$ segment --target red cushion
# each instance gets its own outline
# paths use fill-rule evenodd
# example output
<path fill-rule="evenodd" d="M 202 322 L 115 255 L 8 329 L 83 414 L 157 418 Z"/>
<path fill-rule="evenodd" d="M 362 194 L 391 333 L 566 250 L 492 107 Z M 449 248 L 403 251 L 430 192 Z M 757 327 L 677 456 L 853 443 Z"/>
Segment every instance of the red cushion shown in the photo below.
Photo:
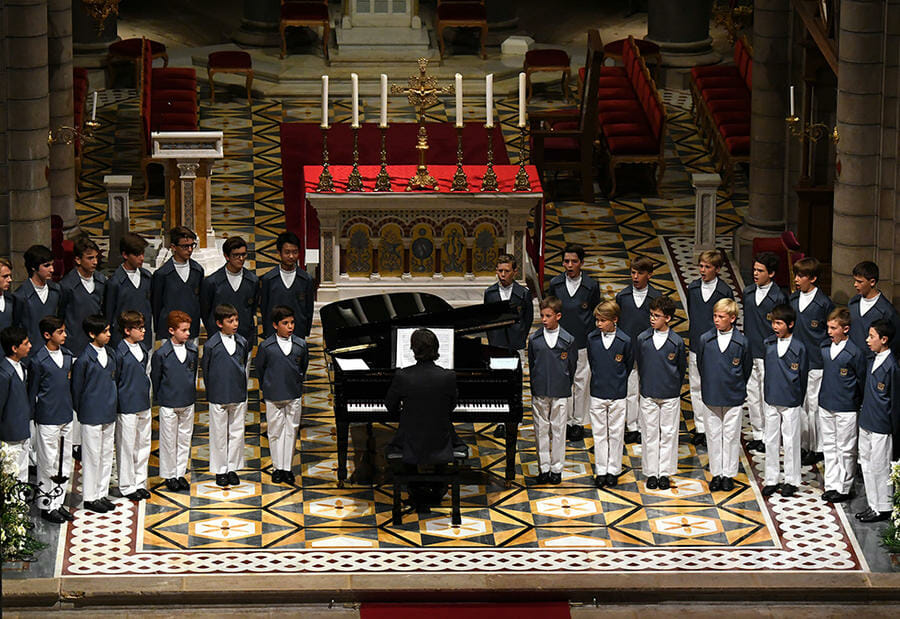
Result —
<path fill-rule="evenodd" d="M 598 114 L 598 121 L 600 126 L 619 124 L 638 123 L 645 122 L 645 119 L 641 116 L 637 116 L 633 111 L 607 110 Z"/>
<path fill-rule="evenodd" d="M 619 136 L 638 136 L 651 135 L 651 130 L 646 122 L 642 119 L 636 122 L 624 123 L 602 124 L 602 132 L 608 137 Z"/>
<path fill-rule="evenodd" d="M 307 20 L 312 21 L 316 20 L 327 21 L 329 17 L 328 7 L 324 4 L 315 2 L 288 2 L 281 6 L 281 19 L 292 20 Z"/>
<path fill-rule="evenodd" d="M 599 88 L 622 88 L 630 90 L 632 89 L 630 81 L 627 76 L 605 76 L 601 75 L 599 79 Z"/>
<path fill-rule="evenodd" d="M 599 90 L 599 96 L 600 100 L 631 99 L 636 97 L 635 92 L 629 84 L 627 87 L 612 88 L 602 87 Z"/>
<path fill-rule="evenodd" d="M 735 65 L 711 65 L 707 66 L 697 66 L 692 68 L 691 71 L 692 77 L 696 79 L 703 77 L 723 77 L 732 76 L 739 77 L 739 73 Z"/>
<path fill-rule="evenodd" d="M 703 90 L 701 94 L 705 101 L 728 100 L 736 100 L 745 99 L 749 101 L 750 97 L 748 92 L 745 87 L 741 86 L 742 87 L 728 88 L 711 88 Z"/>
<path fill-rule="evenodd" d="M 486 21 L 486 10 L 484 6 L 474 3 L 469 4 L 465 3 L 455 4 L 444 4 L 437 8 L 437 15 L 439 20 L 462 21 Z"/>
<path fill-rule="evenodd" d="M 736 73 L 733 75 L 710 76 L 695 78 L 695 85 L 701 90 L 712 88 L 730 88 L 745 87 L 745 82 L 741 76 Z"/>
<path fill-rule="evenodd" d="M 625 77 L 626 75 L 625 68 L 620 66 L 603 66 L 600 73 L 601 79 L 605 77 Z"/>
<path fill-rule="evenodd" d="M 710 101 L 706 104 L 711 114 L 724 111 L 740 111 L 745 113 L 749 118 L 750 112 L 750 101 L 747 99 L 732 99 L 730 100 L 720 100 Z"/>
<path fill-rule="evenodd" d="M 524 67 L 567 67 L 570 63 L 569 55 L 565 51 L 557 49 L 539 49 L 528 51 L 525 56 Z"/>
<path fill-rule="evenodd" d="M 745 123 L 738 122 L 736 123 L 732 122 L 730 123 L 723 123 L 718 125 L 717 127 L 721 135 L 725 138 L 729 138 L 743 136 L 750 136 L 750 124 L 745 122 Z"/>
<path fill-rule="evenodd" d="M 747 136 L 738 136 L 727 138 L 725 139 L 726 147 L 729 153 L 734 156 L 749 155 L 750 151 L 750 138 L 748 134 Z"/>
<path fill-rule="evenodd" d="M 647 54 L 657 54 L 661 51 L 657 44 L 645 40 L 635 39 L 638 50 L 642 55 Z M 624 46 L 627 39 L 621 39 L 609 43 L 604 46 L 604 52 L 608 55 L 610 54 L 619 56 L 623 56 Z"/>
<path fill-rule="evenodd" d="M 659 150 L 659 142 L 649 135 L 636 135 L 634 136 L 622 136 L 608 137 L 606 141 L 609 147 L 610 153 L 614 155 L 624 155 L 631 154 L 635 155 L 654 154 L 658 154 Z"/>
<path fill-rule="evenodd" d="M 598 112 L 602 114 L 609 112 L 619 112 L 632 114 L 633 118 L 635 114 L 642 115 L 643 111 L 640 102 L 635 99 L 629 100 L 602 100 L 598 102 Z"/>
<path fill-rule="evenodd" d="M 219 51 L 208 54 L 208 66 L 211 68 L 251 68 L 252 64 L 251 57 L 249 53 L 242 51 Z"/>
<path fill-rule="evenodd" d="M 746 110 L 723 110 L 721 111 L 717 111 L 712 113 L 713 120 L 716 125 L 738 122 L 749 123 L 750 117 Z"/>
<path fill-rule="evenodd" d="M 141 45 L 142 39 L 138 38 L 129 38 L 114 43 L 109 46 L 109 52 L 115 55 L 136 58 L 141 57 Z M 166 52 L 166 46 L 162 43 L 150 40 L 149 41 L 151 54 L 155 56 Z"/>

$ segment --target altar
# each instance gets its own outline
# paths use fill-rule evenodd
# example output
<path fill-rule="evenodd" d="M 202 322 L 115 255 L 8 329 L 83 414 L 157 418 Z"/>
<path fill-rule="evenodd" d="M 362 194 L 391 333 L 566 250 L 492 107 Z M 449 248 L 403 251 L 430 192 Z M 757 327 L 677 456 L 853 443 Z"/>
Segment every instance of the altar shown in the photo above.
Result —
<path fill-rule="evenodd" d="M 437 191 L 405 191 L 409 178 L 416 173 L 416 165 L 388 166 L 392 191 L 373 191 L 380 166 L 360 166 L 364 190 L 360 192 L 347 192 L 344 188 L 353 166 L 330 166 L 334 179 L 334 191 L 320 193 L 315 185 L 322 166 L 305 166 L 306 197 L 318 214 L 321 279 L 316 300 L 322 303 L 382 292 L 420 291 L 437 294 L 452 304 L 481 303 L 484 289 L 496 281 L 496 257 L 504 252 L 513 255 L 519 264 L 519 281 L 524 284 L 526 272 L 541 273 L 540 259 L 532 262 L 531 255 L 542 256 L 543 218 L 543 197 L 537 170 L 532 166 L 526 166 L 531 182 L 531 191 L 514 191 L 513 186 L 519 167 L 512 165 L 494 165 L 500 191 L 484 192 L 480 189 L 486 165 L 469 165 L 464 167 L 468 180 L 469 191 L 449 191 L 456 165 L 431 165 L 428 169 L 438 182 Z M 534 246 L 529 253 L 529 220 L 535 221 Z"/>

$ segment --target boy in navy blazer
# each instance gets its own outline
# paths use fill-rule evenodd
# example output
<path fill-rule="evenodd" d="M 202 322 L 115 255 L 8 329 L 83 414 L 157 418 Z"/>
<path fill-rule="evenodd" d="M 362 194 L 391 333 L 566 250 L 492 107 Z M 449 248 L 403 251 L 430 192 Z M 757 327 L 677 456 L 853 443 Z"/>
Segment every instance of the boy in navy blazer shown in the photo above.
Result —
<path fill-rule="evenodd" d="M 744 332 L 749 343 L 752 360 L 752 369 L 747 386 L 747 403 L 752 435 L 752 439 L 748 444 L 749 449 L 761 452 L 765 450 L 763 439 L 765 434 L 764 395 L 763 397 L 764 375 L 765 340 L 773 335 L 771 324 L 773 307 L 787 302 L 785 296 L 780 288 L 773 280 L 779 264 L 779 257 L 771 252 L 762 252 L 754 257 L 753 270 L 754 283 L 744 288 L 743 293 L 744 321 Z"/>
<path fill-rule="evenodd" d="M 577 344 L 575 338 L 560 325 L 563 304 L 556 296 L 548 295 L 540 302 L 540 316 L 543 328 L 537 330 L 529 337 L 527 350 L 529 367 L 535 440 L 536 441 L 539 473 L 537 483 L 561 484 L 565 452 L 566 402 L 571 396 L 577 361 Z"/>
<path fill-rule="evenodd" d="M 675 303 L 668 297 L 662 296 L 650 301 L 650 328 L 639 335 L 634 350 L 639 373 L 642 438 L 642 467 L 648 490 L 669 489 L 671 483 L 669 477 L 677 472 L 678 448 L 678 435 L 680 412 L 680 396 L 686 368 L 685 347 L 683 339 L 668 326 L 675 313 Z"/>
<path fill-rule="evenodd" d="M 109 320 L 98 314 L 85 317 L 82 329 L 91 341 L 73 363 L 71 385 L 73 405 L 81 425 L 82 445 L 82 474 L 84 509 L 99 513 L 114 511 L 116 507 L 108 498 L 114 448 L 115 426 L 117 412 L 116 359 L 113 350 L 107 346 L 110 339 Z"/>
<path fill-rule="evenodd" d="M 724 262 L 722 254 L 719 250 L 708 250 L 701 253 L 697 260 L 700 277 L 689 284 L 687 291 L 687 309 L 689 321 L 689 337 L 690 341 L 689 366 L 690 398 L 693 412 L 694 428 L 693 444 L 698 445 L 705 444 L 705 407 L 702 400 L 701 379 L 697 366 L 696 352 L 701 336 L 714 327 L 712 317 L 714 304 L 723 298 L 734 298 L 734 294 L 728 284 L 717 276 Z"/>
<path fill-rule="evenodd" d="M 152 334 L 153 310 L 151 302 L 151 273 L 143 267 L 145 249 L 148 244 L 142 237 L 134 233 L 127 233 L 120 239 L 119 248 L 122 258 L 122 262 L 108 279 L 106 285 L 105 314 L 112 321 L 111 328 L 112 335 L 111 344 L 116 350 L 123 337 L 124 327 L 117 321 L 125 311 L 137 311 L 142 315 L 144 328 L 142 343 L 148 350 L 152 349 L 154 340 Z"/>
<path fill-rule="evenodd" d="M 172 257 L 153 273 L 151 280 L 151 298 L 156 336 L 158 340 L 169 338 L 167 318 L 172 311 L 182 311 L 190 317 L 190 339 L 196 339 L 199 334 L 201 317 L 200 304 L 200 286 L 204 276 L 203 268 L 191 256 L 197 244 L 197 236 L 193 231 L 183 226 L 178 226 L 171 229 L 169 234 Z"/>
<path fill-rule="evenodd" d="M 39 326 L 40 320 L 46 315 L 58 315 L 61 294 L 59 284 L 51 280 L 54 272 L 52 251 L 43 245 L 33 245 L 24 253 L 24 260 L 28 278 L 14 293 L 18 301 L 18 309 L 22 310 L 18 323 L 25 328 L 29 339 L 33 344 L 42 342 L 43 338 Z M 80 324 L 75 326 L 80 329 Z M 38 351 L 33 349 L 34 354 Z"/>
<path fill-rule="evenodd" d="M 232 236 L 225 240 L 222 249 L 227 263 L 204 279 L 201 286 L 200 297 L 201 312 L 208 337 L 216 333 L 219 329 L 215 315 L 216 308 L 221 305 L 231 305 L 237 309 L 239 323 L 238 332 L 247 342 L 250 348 L 255 347 L 257 335 L 256 316 L 258 297 L 258 279 L 255 273 L 245 268 L 244 264 L 248 257 L 248 247 L 246 241 L 238 236 Z"/>
<path fill-rule="evenodd" d="M 628 381 L 634 362 L 631 338 L 617 327 L 620 313 L 619 305 L 612 301 L 604 301 L 593 310 L 597 327 L 588 337 L 587 351 L 591 372 L 590 392 L 591 396 L 590 415 L 594 447 L 595 487 L 615 487 L 622 468 L 622 451 L 625 431 Z"/>
<path fill-rule="evenodd" d="M 312 327 L 315 295 L 315 283 L 311 276 L 304 270 L 300 268 L 298 263 L 301 244 L 296 235 L 290 232 L 283 232 L 276 238 L 276 247 L 281 263 L 262 276 L 259 283 L 260 313 L 263 318 L 271 316 L 275 306 L 281 305 L 289 307 L 294 311 L 297 335 L 303 338 L 308 337 Z M 263 324 L 263 337 L 269 337 L 275 332 L 272 326 L 266 319 Z"/>
<path fill-rule="evenodd" d="M 701 336 L 700 345 L 697 349 L 697 361 L 700 374 L 703 400 L 709 414 L 706 419 L 709 467 L 712 478 L 709 484 L 710 491 L 715 492 L 720 490 L 728 492 L 734 489 L 734 478 L 738 475 L 741 431 L 742 407 L 747 395 L 746 388 L 752 366 L 750 345 L 746 338 L 735 326 L 739 309 L 734 299 L 720 299 L 713 308 L 713 320 L 715 327 Z"/>
<path fill-rule="evenodd" d="M 875 320 L 886 319 L 894 326 L 895 332 L 900 329 L 900 318 L 892 304 L 881 292 L 877 287 L 880 274 L 878 265 L 870 261 L 862 261 L 852 269 L 853 283 L 857 293 L 848 303 L 851 319 L 850 339 L 871 358 L 873 355 L 867 343 L 869 332 L 869 327 Z M 891 349 L 896 359 L 900 353 L 900 341 L 896 337 L 891 343 Z"/>
<path fill-rule="evenodd" d="M 97 270 L 99 258 L 99 248 L 95 242 L 85 235 L 76 238 L 74 242 L 74 257 L 76 268 L 68 272 L 59 283 L 61 293 L 59 314 L 67 325 L 76 325 L 67 336 L 67 347 L 76 358 L 91 341 L 77 325 L 82 325 L 86 316 L 103 314 L 103 300 L 105 295 L 106 277 Z"/>
<path fill-rule="evenodd" d="M 239 312 L 233 305 L 223 304 L 215 307 L 214 314 L 217 330 L 205 343 L 201 364 L 209 407 L 209 426 L 210 472 L 216 475 L 216 484 L 221 487 L 240 485 L 237 471 L 244 468 L 244 432 L 247 407 L 247 367 L 250 350 L 247 340 L 239 333 Z"/>
<path fill-rule="evenodd" d="M 149 457 L 151 449 L 151 388 L 149 374 L 150 355 L 145 343 L 146 322 L 142 312 L 127 309 L 117 319 L 124 336 L 116 347 L 118 410 L 115 433 L 119 488 L 123 496 L 133 501 L 145 500 L 151 496 L 146 488 Z"/>
<path fill-rule="evenodd" d="M 824 487 L 823 500 L 832 503 L 844 502 L 850 500 L 856 466 L 856 453 L 858 434 L 858 414 L 866 378 L 866 356 L 855 344 L 848 339 L 850 327 L 850 312 L 845 308 L 837 308 L 827 316 L 828 341 L 820 344 L 819 353 L 823 363 L 823 374 L 821 388 L 818 396 L 820 435 L 824 451 Z"/>
<path fill-rule="evenodd" d="M 50 480 L 58 474 L 72 479 L 72 448 L 73 402 L 70 383 L 74 360 L 72 354 L 64 345 L 67 340 L 67 330 L 61 318 L 47 315 L 40 323 L 45 344 L 32 358 L 29 386 L 30 399 L 34 404 L 37 459 L 37 477 L 41 490 L 46 494 L 40 501 L 41 515 L 44 520 L 58 525 L 74 518 L 64 506 L 65 492 L 50 497 L 51 490 L 57 485 Z"/>
<path fill-rule="evenodd" d="M 893 322 L 888 319 L 878 319 L 869 324 L 868 347 L 874 356 L 868 360 L 866 381 L 859 418 L 859 460 L 862 470 L 868 508 L 854 515 L 862 522 L 876 522 L 888 520 L 891 516 L 893 486 L 890 480 L 891 464 L 900 458 L 900 404 L 898 395 L 898 364 L 891 348 L 896 332 Z"/>
<path fill-rule="evenodd" d="M 170 492 L 190 490 L 190 485 L 185 476 L 189 467 L 196 395 L 196 381 L 198 365 L 198 351 L 190 336 L 192 319 L 184 311 L 174 311 L 167 314 L 166 323 L 170 337 L 152 355 L 150 377 L 155 400 L 159 407 L 159 472 Z"/>
<path fill-rule="evenodd" d="M 620 306 L 621 315 L 617 328 L 621 330 L 634 342 L 639 335 L 649 327 L 649 302 L 663 294 L 649 283 L 655 267 L 653 260 L 644 256 L 637 256 L 630 264 L 631 283 L 616 294 L 615 301 Z M 636 366 L 629 372 L 626 411 L 626 428 L 624 439 L 626 443 L 638 443 L 641 439 L 639 420 L 639 380 Z"/>
<path fill-rule="evenodd" d="M 272 482 L 293 484 L 292 464 L 298 427 L 301 420 L 303 384 L 308 365 L 308 349 L 305 341 L 294 334 L 294 310 L 286 306 L 275 306 L 269 318 L 274 332 L 259 345 L 255 362 L 259 385 L 265 402 L 268 440 L 272 463 Z"/>
<path fill-rule="evenodd" d="M 12 453 L 12 457 L 17 467 L 17 479 L 22 482 L 28 482 L 28 469 L 31 433 L 32 402 L 28 394 L 26 369 L 24 362 L 32 347 L 25 328 L 12 326 L 0 331 L 0 340 L 5 356 L 0 363 L 0 440 Z"/>
<path fill-rule="evenodd" d="M 7 258 L 0 257 L 0 332 L 1 330 L 18 323 L 20 312 L 16 310 L 17 302 L 10 291 L 12 280 L 12 265 Z"/>
<path fill-rule="evenodd" d="M 800 419 L 801 409 L 806 393 L 808 366 L 808 355 L 805 348 L 798 338 L 792 337 L 796 316 L 790 305 L 782 304 L 773 308 L 771 322 L 774 335 L 765 340 L 766 351 L 764 359 L 765 443 L 765 479 L 762 494 L 767 497 L 779 490 L 783 497 L 793 496 L 801 483 L 800 458 Z M 779 483 L 781 469 L 779 459 L 782 443 L 784 448 L 784 484 Z"/>

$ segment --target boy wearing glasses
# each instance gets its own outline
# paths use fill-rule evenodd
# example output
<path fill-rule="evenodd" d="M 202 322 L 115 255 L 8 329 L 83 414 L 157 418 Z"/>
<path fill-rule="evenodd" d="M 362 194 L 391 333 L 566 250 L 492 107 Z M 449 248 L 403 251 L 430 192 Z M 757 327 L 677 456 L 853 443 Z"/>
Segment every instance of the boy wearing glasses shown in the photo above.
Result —
<path fill-rule="evenodd" d="M 215 317 L 215 308 L 220 305 L 230 305 L 237 309 L 239 324 L 237 332 L 245 339 L 251 350 L 256 343 L 256 321 L 258 277 L 244 266 L 248 256 L 248 247 L 246 241 L 238 236 L 228 238 L 224 243 L 222 249 L 226 261 L 225 265 L 204 279 L 200 290 L 200 308 L 207 334 L 210 338 L 219 331 Z"/>
<path fill-rule="evenodd" d="M 151 327 L 153 316 L 151 301 L 151 273 L 143 267 L 144 255 L 148 242 L 138 234 L 129 233 L 120 238 L 119 249 L 122 256 L 122 263 L 109 278 L 106 285 L 105 314 L 112 321 L 111 330 L 112 335 L 111 344 L 115 350 L 122 338 L 123 326 L 117 321 L 125 311 L 137 311 L 142 315 L 145 328 L 142 341 L 145 347 L 152 348 L 153 340 Z"/>
<path fill-rule="evenodd" d="M 200 309 L 200 288 L 204 275 L 203 269 L 191 256 L 196 245 L 197 235 L 191 230 L 182 226 L 176 226 L 169 232 L 172 257 L 153 273 L 151 281 L 151 299 L 157 339 L 167 338 L 167 319 L 171 311 L 180 311 L 185 313 L 191 318 L 189 336 L 196 343 L 199 334 L 201 314 Z"/>

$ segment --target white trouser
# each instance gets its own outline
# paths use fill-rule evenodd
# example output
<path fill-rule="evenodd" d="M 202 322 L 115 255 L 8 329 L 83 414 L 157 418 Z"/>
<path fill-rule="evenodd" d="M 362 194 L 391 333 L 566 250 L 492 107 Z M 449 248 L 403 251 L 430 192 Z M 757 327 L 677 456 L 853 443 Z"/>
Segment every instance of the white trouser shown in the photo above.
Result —
<path fill-rule="evenodd" d="M 21 441 L 3 442 L 10 454 L 17 471 L 16 476 L 19 481 L 23 482 L 28 482 L 29 474 L 28 468 L 29 464 L 29 454 L 31 450 L 31 443 L 32 439 L 30 437 Z"/>
<path fill-rule="evenodd" d="M 642 396 L 640 400 L 642 436 L 642 470 L 645 476 L 667 476 L 677 474 L 678 446 L 678 428 L 680 408 L 680 398 L 648 398 Z"/>
<path fill-rule="evenodd" d="M 706 420 L 708 457 L 710 473 L 714 476 L 733 478 L 738 475 L 742 413 L 742 406 L 727 407 L 721 406 L 710 406 Z"/>
<path fill-rule="evenodd" d="M 752 370 L 747 385 L 747 396 L 746 401 L 752 433 L 753 440 L 763 440 L 765 436 L 765 427 L 764 380 L 765 369 L 763 358 L 754 358 L 752 361 Z"/>
<path fill-rule="evenodd" d="M 85 502 L 94 501 L 108 496 L 114 451 L 115 433 L 115 422 L 111 422 L 103 424 L 82 424 L 82 470 L 83 498 Z"/>
<path fill-rule="evenodd" d="M 810 451 L 822 452 L 823 448 L 817 421 L 818 417 L 818 399 L 823 373 L 823 369 L 809 369 L 806 394 L 801 411 L 801 447 Z"/>
<path fill-rule="evenodd" d="M 784 444 L 784 483 L 799 487 L 801 480 L 800 455 L 800 423 L 801 407 L 774 406 L 766 403 L 764 408 L 765 414 L 765 467 L 764 471 L 765 485 L 775 485 L 779 483 L 780 469 L 779 458 L 782 440 Z"/>
<path fill-rule="evenodd" d="M 28 464 L 36 467 L 37 461 L 37 440 L 38 442 L 36 423 L 33 419 L 29 421 L 30 439 L 27 439 L 29 448 L 25 451 L 28 458 Z"/>
<path fill-rule="evenodd" d="M 265 401 L 266 409 L 267 431 L 269 447 L 273 469 L 291 471 L 298 428 L 301 420 L 302 404 L 302 397 L 293 400 L 281 401 Z"/>
<path fill-rule="evenodd" d="M 620 475 L 622 467 L 624 435 L 626 422 L 626 399 L 603 399 L 591 397 L 589 411 L 593 437 L 595 462 L 595 475 L 602 475 L 609 474 Z"/>
<path fill-rule="evenodd" d="M 628 432 L 640 430 L 639 383 L 639 376 L 636 366 L 629 372 L 627 385 L 626 422 L 626 428 Z"/>
<path fill-rule="evenodd" d="M 169 479 L 181 477 L 185 475 L 189 466 L 192 434 L 194 423 L 194 404 L 181 408 L 159 407 L 159 474 L 164 479 Z"/>
<path fill-rule="evenodd" d="M 859 461 L 862 469 L 867 501 L 869 508 L 881 512 L 892 511 L 891 499 L 893 491 L 890 479 L 891 458 L 892 450 L 892 436 L 888 434 L 877 433 L 859 428 Z"/>
<path fill-rule="evenodd" d="M 584 425 L 587 419 L 590 402 L 590 370 L 586 348 L 578 349 L 578 361 L 572 389 L 572 396 L 565 400 L 567 415 L 566 425 Z"/>
<path fill-rule="evenodd" d="M 82 445 L 82 435 L 81 424 L 77 418 L 77 416 L 73 416 L 71 436 L 72 438 L 72 445 Z"/>
<path fill-rule="evenodd" d="M 832 412 L 820 407 L 819 412 L 819 427 L 824 456 L 824 468 L 825 490 L 833 490 L 846 495 L 852 488 L 855 469 L 858 428 L 857 423 L 858 414 L 854 412 Z"/>
<path fill-rule="evenodd" d="M 689 373 L 690 395 L 695 428 L 695 433 L 705 433 L 705 421 L 707 413 L 707 406 L 702 402 L 701 385 L 701 379 L 697 365 L 697 358 L 695 352 L 689 352 Z"/>
<path fill-rule="evenodd" d="M 145 489 L 148 476 L 148 464 L 151 448 L 151 432 L 152 418 L 150 409 L 136 413 L 120 414 L 117 417 L 115 434 L 116 444 L 116 455 L 118 475 L 118 483 L 120 491 L 123 495 L 131 494 L 139 489 Z"/>
<path fill-rule="evenodd" d="M 72 444 L 71 440 L 72 422 L 59 425 L 37 424 L 37 447 L 38 451 L 37 478 L 41 491 L 46 494 L 55 489 L 57 485 L 50 478 L 60 474 L 60 455 L 62 459 L 61 475 L 71 479 L 72 473 Z M 64 484 L 59 495 L 49 499 L 42 498 L 38 506 L 43 510 L 51 511 L 63 505 L 65 497 L 65 491 L 68 484 Z"/>
<path fill-rule="evenodd" d="M 209 469 L 211 474 L 221 474 L 237 471 L 244 468 L 244 443 L 245 417 L 247 409 L 247 400 L 243 402 L 223 404 L 209 403 Z"/>
<path fill-rule="evenodd" d="M 558 473 L 562 472 L 565 455 L 565 438 L 567 398 L 554 398 L 542 396 L 532 396 L 532 408 L 535 438 L 540 472 L 551 472 Z"/>

